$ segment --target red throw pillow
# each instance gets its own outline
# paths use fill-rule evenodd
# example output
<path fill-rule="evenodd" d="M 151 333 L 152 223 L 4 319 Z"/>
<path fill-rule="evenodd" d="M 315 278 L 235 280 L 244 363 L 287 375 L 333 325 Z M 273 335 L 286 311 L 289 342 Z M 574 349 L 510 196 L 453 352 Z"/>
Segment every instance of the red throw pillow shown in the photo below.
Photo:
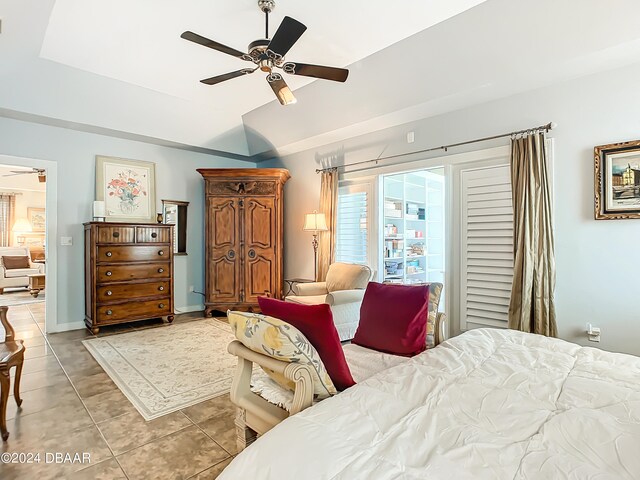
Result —
<path fill-rule="evenodd" d="M 328 304 L 302 305 L 265 297 L 258 297 L 259 306 L 263 314 L 280 319 L 292 325 L 301 331 L 317 351 L 329 375 L 337 390 L 341 391 L 355 384 L 345 358 L 329 305 Z"/>
<path fill-rule="evenodd" d="M 360 310 L 360 322 L 352 342 L 363 347 L 400 356 L 414 356 L 426 349 L 426 335 L 428 308 L 429 285 L 421 286 L 395 285 L 370 282 L 367 287 Z"/>

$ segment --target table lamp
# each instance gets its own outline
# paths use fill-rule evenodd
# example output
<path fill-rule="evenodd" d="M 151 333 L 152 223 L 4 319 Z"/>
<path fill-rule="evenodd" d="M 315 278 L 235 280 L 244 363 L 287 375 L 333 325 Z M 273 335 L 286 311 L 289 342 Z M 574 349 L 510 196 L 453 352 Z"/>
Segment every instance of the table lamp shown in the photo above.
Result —
<path fill-rule="evenodd" d="M 29 233 L 33 231 L 32 227 L 29 221 L 25 218 L 19 218 L 14 224 L 12 229 L 14 234 L 16 234 L 16 240 L 19 246 L 23 246 L 26 242 L 25 233 Z"/>
<path fill-rule="evenodd" d="M 328 231 L 325 215 L 324 213 L 319 213 L 314 210 L 313 213 L 305 214 L 305 220 L 303 230 L 313 232 L 313 237 L 312 244 L 314 251 L 314 280 L 317 280 L 317 268 L 318 232 L 323 231 Z"/>

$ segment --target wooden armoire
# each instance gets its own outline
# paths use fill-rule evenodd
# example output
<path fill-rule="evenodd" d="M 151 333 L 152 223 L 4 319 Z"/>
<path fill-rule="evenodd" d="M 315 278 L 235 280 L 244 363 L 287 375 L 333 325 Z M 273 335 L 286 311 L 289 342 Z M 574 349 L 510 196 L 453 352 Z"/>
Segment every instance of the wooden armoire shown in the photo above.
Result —
<path fill-rule="evenodd" d="M 205 181 L 205 255 L 206 259 L 205 316 L 214 311 L 224 311 L 231 309 L 250 311 L 258 311 L 258 296 L 281 298 L 283 281 L 283 186 L 290 176 L 286 169 L 254 169 L 197 169 Z"/>

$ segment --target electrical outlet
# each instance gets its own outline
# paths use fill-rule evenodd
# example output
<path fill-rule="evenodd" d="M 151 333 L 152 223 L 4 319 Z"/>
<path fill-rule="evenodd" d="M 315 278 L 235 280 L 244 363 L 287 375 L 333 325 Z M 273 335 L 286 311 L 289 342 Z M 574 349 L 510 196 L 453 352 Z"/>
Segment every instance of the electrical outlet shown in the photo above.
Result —
<path fill-rule="evenodd" d="M 600 327 L 593 326 L 591 323 L 587 323 L 587 332 L 588 340 L 594 342 L 600 342 L 601 335 L 601 331 Z"/>
<path fill-rule="evenodd" d="M 415 139 L 415 132 L 413 131 L 411 131 L 407 133 L 407 143 L 412 144 L 410 143 L 414 143 Z"/>
<path fill-rule="evenodd" d="M 195 290 L 194 286 L 192 285 L 190 286 L 189 287 L 189 292 L 194 292 Z"/>

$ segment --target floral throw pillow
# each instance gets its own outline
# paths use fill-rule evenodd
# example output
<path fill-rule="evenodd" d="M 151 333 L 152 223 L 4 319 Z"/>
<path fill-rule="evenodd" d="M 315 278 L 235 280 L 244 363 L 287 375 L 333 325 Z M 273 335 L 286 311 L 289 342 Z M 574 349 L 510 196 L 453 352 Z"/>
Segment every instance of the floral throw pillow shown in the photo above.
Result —
<path fill-rule="evenodd" d="M 298 329 L 283 321 L 275 318 L 259 314 L 233 311 L 228 311 L 227 315 L 229 323 L 237 339 L 248 348 L 254 351 L 285 362 L 305 364 L 311 366 L 314 389 L 314 398 L 319 400 L 336 394 L 337 391 L 326 370 L 316 349 Z M 290 390 L 295 390 L 295 384 L 281 375 L 268 369 L 263 370 L 280 385 Z"/>

